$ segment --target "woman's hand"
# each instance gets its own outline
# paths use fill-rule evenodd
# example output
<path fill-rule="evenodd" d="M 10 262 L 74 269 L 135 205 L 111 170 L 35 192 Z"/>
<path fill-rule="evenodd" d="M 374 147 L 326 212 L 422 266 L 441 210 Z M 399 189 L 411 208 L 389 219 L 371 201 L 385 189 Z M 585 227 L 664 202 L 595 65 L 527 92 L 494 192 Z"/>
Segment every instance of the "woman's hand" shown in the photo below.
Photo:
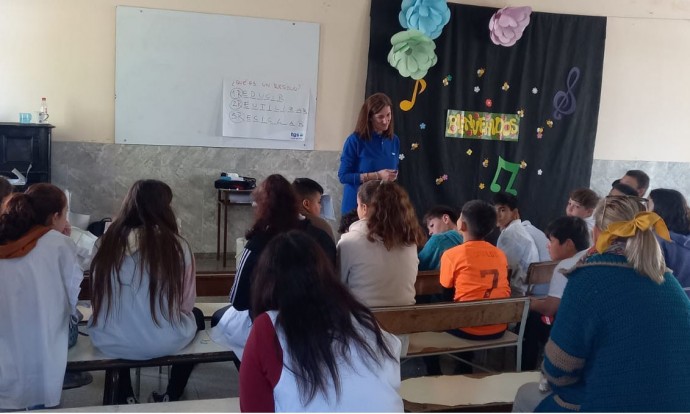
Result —
<path fill-rule="evenodd" d="M 377 172 L 378 178 L 384 181 L 395 181 L 397 178 L 398 171 L 396 170 L 387 169 L 383 169 Z"/>

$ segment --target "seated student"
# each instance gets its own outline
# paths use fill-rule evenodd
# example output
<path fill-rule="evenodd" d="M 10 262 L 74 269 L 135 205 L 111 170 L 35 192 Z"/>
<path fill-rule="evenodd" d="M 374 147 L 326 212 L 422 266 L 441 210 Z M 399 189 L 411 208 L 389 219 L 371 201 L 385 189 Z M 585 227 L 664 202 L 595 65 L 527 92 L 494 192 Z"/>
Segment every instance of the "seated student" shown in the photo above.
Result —
<path fill-rule="evenodd" d="M 360 185 L 357 195 L 358 212 L 360 220 L 352 224 L 348 233 L 343 234 L 337 246 L 340 268 L 340 277 L 357 299 L 369 307 L 410 305 L 415 303 L 415 284 L 418 266 L 417 247 L 424 242 L 425 237 L 407 193 L 401 186 L 393 182 L 372 180 Z"/>
<path fill-rule="evenodd" d="M 525 329 L 522 356 L 522 370 L 532 370 L 537 369 L 539 352 L 543 347 L 548 339 L 554 317 L 558 309 L 567 281 L 562 271 L 571 269 L 586 252 L 591 245 L 590 233 L 584 220 L 578 217 L 561 217 L 550 223 L 546 230 L 549 240 L 549 250 L 551 259 L 559 262 L 554 269 L 548 289 L 548 293 L 545 298 L 533 298 L 530 302 L 530 310 Z"/>
<path fill-rule="evenodd" d="M 690 410 L 690 330 L 690 301 L 674 277 L 668 272 L 655 235 L 668 239 L 668 231 L 658 215 L 649 211 L 634 197 L 608 197 L 600 201 L 594 213 L 596 221 L 594 233 L 596 247 L 588 252 L 576 266 L 567 273 L 568 283 L 559 306 L 557 318 L 545 349 L 545 357 L 542 369 L 552 392 L 540 392 L 538 383 L 529 383 L 522 386 L 515 397 L 513 411 L 521 412 L 539 411 L 624 412 L 684 412 Z"/>
<path fill-rule="evenodd" d="M 526 277 L 528 268 L 531 263 L 541 261 L 539 251 L 533 238 L 521 222 L 517 205 L 517 200 L 515 196 L 505 193 L 497 193 L 493 199 L 497 217 L 497 225 L 502 230 L 497 242 L 497 247 L 503 251 L 507 258 L 510 269 L 512 269 L 511 286 L 512 290 L 520 294 L 524 294 L 527 289 Z"/>
<path fill-rule="evenodd" d="M 193 306 L 196 298 L 195 262 L 188 244 L 179 234 L 176 219 L 171 206 L 173 194 L 168 184 L 155 180 L 138 180 L 128 191 L 119 213 L 109 228 L 100 239 L 90 269 L 92 284 L 92 305 L 93 313 L 88 325 L 89 333 L 94 346 L 109 357 L 137 360 L 144 360 L 174 354 L 190 344 L 198 330 L 205 328 L 202 312 Z M 174 364 L 166 392 L 163 396 L 155 392 L 150 397 L 154 402 L 179 400 L 195 364 Z M 118 387 L 118 403 L 125 404 L 137 403 L 132 389 L 129 368 L 120 369 Z"/>
<path fill-rule="evenodd" d="M 3 202 L 0 215 L 0 277 L 2 281 L 0 292 L 0 312 L 3 316 L 0 325 L 0 411 L 33 409 L 59 406 L 67 358 L 68 333 L 71 315 L 75 313 L 83 272 L 78 267 L 75 243 L 64 233 L 67 220 L 67 200 L 62 190 L 50 184 L 41 183 L 30 186 L 31 193 L 17 193 L 9 195 Z"/>
<path fill-rule="evenodd" d="M 351 225 L 355 222 L 359 220 L 357 210 L 356 208 L 342 215 L 341 218 L 338 230 L 338 233 L 342 235 L 343 234 L 348 232 Z"/>
<path fill-rule="evenodd" d="M 568 203 L 566 209 L 566 215 L 570 217 L 578 217 L 583 219 L 586 223 L 591 233 L 594 226 L 594 221 L 593 212 L 599 200 L 598 195 L 592 190 L 588 188 L 579 188 L 574 190 L 570 193 Z"/>
<path fill-rule="evenodd" d="M 496 213 L 493 207 L 485 201 L 473 200 L 464 204 L 458 223 L 458 230 L 463 235 L 464 243 L 450 249 L 441 256 L 440 282 L 443 287 L 448 289 L 455 288 L 454 301 L 458 302 L 485 299 L 493 299 L 510 297 L 511 293 L 507 274 L 508 264 L 505 254 L 498 248 L 483 240 L 486 235 L 496 226 Z M 450 332 L 460 337 L 470 339 L 492 339 L 501 337 L 506 329 L 506 324 L 500 324 L 477 327 L 463 328 Z"/>
<path fill-rule="evenodd" d="M 254 222 L 246 234 L 247 243 L 237 263 L 237 273 L 230 294 L 231 305 L 218 311 L 213 315 L 211 336 L 214 341 L 231 348 L 239 360 L 241 360 L 244 346 L 248 337 L 254 315 L 250 313 L 251 293 L 256 265 L 263 251 L 272 238 L 279 234 L 295 229 L 303 230 L 315 239 L 317 243 L 324 251 L 335 269 L 336 263 L 336 246 L 332 239 L 323 231 L 299 215 L 299 203 L 293 187 L 281 174 L 271 174 L 253 192 L 253 197 L 256 203 Z"/>
<path fill-rule="evenodd" d="M 240 374 L 240 408 L 244 412 L 402 412 L 403 404 L 400 395 L 400 343 L 394 336 L 380 330 L 375 318 L 366 306 L 360 303 L 339 280 L 327 257 L 312 238 L 300 231 L 293 230 L 275 236 L 268 245 L 257 266 L 252 294 L 252 313 L 256 315 L 244 352 Z"/>
<path fill-rule="evenodd" d="M 612 187 L 608 195 L 611 196 L 638 196 L 637 191 L 632 187 L 617 180 L 613 182 Z"/>
<path fill-rule="evenodd" d="M 430 238 L 419 253 L 419 270 L 434 270 L 439 269 L 441 255 L 448 249 L 456 246 L 462 243 L 463 239 L 457 229 L 457 213 L 451 208 L 447 206 L 439 205 L 430 209 L 424 217 Z"/>
<path fill-rule="evenodd" d="M 670 231 L 671 242 L 658 238 L 667 265 L 678 280 L 682 287 L 686 288 L 690 287 L 690 221 L 688 205 L 685 198 L 680 192 L 670 189 L 655 189 L 650 192 L 648 209 L 655 212 L 663 219 Z"/>
<path fill-rule="evenodd" d="M 321 211 L 321 200 L 324 190 L 322 186 L 312 179 L 306 178 L 296 178 L 292 184 L 297 194 L 300 205 L 300 213 L 310 220 L 313 225 L 327 233 L 333 240 L 335 240 L 332 228 L 327 221 L 320 217 Z"/>
<path fill-rule="evenodd" d="M 626 185 L 634 189 L 635 193 L 629 195 L 635 195 L 643 198 L 648 188 L 649 188 L 650 180 L 649 176 L 643 171 L 639 170 L 628 170 L 623 177 L 615 181 L 614 180 L 614 184 L 619 183 Z"/>

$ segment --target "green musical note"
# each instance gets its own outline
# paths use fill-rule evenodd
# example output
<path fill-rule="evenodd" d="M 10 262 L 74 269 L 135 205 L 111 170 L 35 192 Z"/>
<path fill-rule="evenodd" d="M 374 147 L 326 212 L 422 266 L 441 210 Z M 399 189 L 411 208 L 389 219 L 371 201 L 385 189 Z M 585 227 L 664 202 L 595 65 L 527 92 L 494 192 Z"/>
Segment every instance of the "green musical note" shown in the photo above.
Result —
<path fill-rule="evenodd" d="M 504 191 L 515 196 L 517 195 L 517 190 L 511 187 L 515 180 L 520 169 L 520 164 L 506 161 L 500 155 L 498 159 L 497 168 L 494 177 L 490 186 L 490 190 L 493 192 L 497 192 L 501 191 L 501 185 L 497 183 L 501 170 L 505 170 L 511 173 L 508 183 Z"/>

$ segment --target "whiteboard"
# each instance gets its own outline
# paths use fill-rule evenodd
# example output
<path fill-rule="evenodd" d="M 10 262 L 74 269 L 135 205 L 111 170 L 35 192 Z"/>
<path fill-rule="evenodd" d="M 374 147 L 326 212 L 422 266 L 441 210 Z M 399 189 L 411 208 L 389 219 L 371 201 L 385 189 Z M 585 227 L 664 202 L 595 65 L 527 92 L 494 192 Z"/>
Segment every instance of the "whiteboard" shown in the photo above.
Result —
<path fill-rule="evenodd" d="M 133 144 L 313 150 L 316 114 L 319 40 L 319 24 L 311 23 L 121 6 L 116 6 L 115 143 Z M 294 107 L 302 111 L 296 115 Z"/>

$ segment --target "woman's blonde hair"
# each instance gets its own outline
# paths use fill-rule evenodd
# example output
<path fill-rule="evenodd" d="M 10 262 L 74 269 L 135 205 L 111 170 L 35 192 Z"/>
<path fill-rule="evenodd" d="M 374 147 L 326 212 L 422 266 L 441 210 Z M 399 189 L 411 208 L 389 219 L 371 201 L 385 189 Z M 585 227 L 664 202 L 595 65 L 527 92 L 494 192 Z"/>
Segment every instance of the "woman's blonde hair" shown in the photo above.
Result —
<path fill-rule="evenodd" d="M 645 231 L 637 229 L 634 236 L 625 239 L 625 255 L 629 262 L 637 272 L 648 277 L 659 284 L 663 282 L 666 265 L 661 249 L 651 228 Z M 612 222 L 626 222 L 634 219 L 637 213 L 646 211 L 646 207 L 641 203 L 642 199 L 631 196 L 608 196 L 601 199 L 594 212 L 596 225 L 599 230 L 605 231 Z"/>
<path fill-rule="evenodd" d="M 368 231 L 368 240 L 375 241 L 374 235 L 380 237 L 388 250 L 398 247 L 414 244 L 421 247 L 425 242 L 426 237 L 416 216 L 414 208 L 406 191 L 399 185 L 393 182 L 373 180 L 361 185 L 357 195 L 361 202 L 367 205 L 373 211 L 367 219 Z"/>

